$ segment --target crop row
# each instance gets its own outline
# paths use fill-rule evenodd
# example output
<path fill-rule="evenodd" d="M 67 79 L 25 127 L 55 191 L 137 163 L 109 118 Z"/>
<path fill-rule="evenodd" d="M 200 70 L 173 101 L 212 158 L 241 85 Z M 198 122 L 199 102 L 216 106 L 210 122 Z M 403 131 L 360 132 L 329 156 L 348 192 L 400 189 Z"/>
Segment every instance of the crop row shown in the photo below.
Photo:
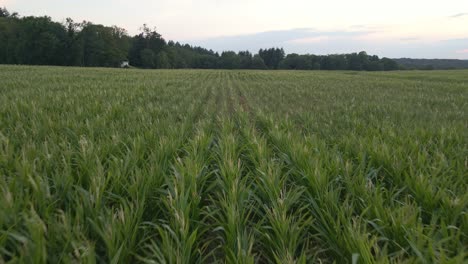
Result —
<path fill-rule="evenodd" d="M 464 72 L 435 72 L 430 76 L 418 72 L 392 73 L 225 71 L 154 71 L 2 66 L 0 77 L 0 262 L 171 263 L 327 263 L 336 262 L 373 263 L 417 262 L 463 263 L 468 257 L 467 133 L 468 93 Z"/>

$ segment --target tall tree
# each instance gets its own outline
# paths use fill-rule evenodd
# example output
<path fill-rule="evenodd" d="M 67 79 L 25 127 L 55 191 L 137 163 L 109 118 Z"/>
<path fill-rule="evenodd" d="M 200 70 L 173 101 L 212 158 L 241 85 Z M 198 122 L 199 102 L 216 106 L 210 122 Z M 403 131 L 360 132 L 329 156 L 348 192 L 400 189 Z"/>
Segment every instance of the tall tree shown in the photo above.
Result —
<path fill-rule="evenodd" d="M 5 8 L 0 7 L 0 17 L 9 17 L 10 15 L 9 11 Z"/>
<path fill-rule="evenodd" d="M 260 55 L 269 69 L 278 69 L 279 65 L 280 62 L 284 59 L 285 53 L 283 49 L 284 48 L 272 48 L 268 49 L 260 49 L 258 54 Z"/>
<path fill-rule="evenodd" d="M 240 68 L 243 69 L 250 69 L 252 66 L 252 61 L 253 57 L 251 53 L 248 51 L 242 51 L 238 52 L 238 55 L 240 63 Z"/>
<path fill-rule="evenodd" d="M 144 62 L 146 67 L 151 64 L 153 69 L 157 64 L 156 59 L 158 55 L 163 49 L 166 45 L 165 41 L 159 33 L 155 29 L 151 30 L 145 23 L 141 29 L 141 33 L 133 38 L 133 42 L 128 54 L 129 59 L 131 65 L 139 67 L 143 67 Z M 151 50 L 152 52 L 154 61 L 152 63 L 148 63 L 148 59 L 141 57 L 146 54 L 151 54 L 147 51 L 143 52 L 143 50 Z"/>
<path fill-rule="evenodd" d="M 226 52 L 222 52 L 220 60 L 220 68 L 225 69 L 239 69 L 241 64 L 240 63 L 240 59 L 235 52 L 231 51 L 224 51 Z"/>
<path fill-rule="evenodd" d="M 254 69 L 267 69 L 267 67 L 264 61 L 260 55 L 257 54 L 253 56 L 251 68 Z"/>

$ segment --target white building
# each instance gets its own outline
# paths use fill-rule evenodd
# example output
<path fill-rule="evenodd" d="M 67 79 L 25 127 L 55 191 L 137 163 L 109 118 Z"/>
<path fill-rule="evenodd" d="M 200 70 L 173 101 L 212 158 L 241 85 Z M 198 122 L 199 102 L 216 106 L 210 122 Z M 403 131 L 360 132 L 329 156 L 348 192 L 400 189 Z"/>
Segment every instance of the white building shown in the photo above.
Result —
<path fill-rule="evenodd" d="M 129 68 L 130 66 L 128 61 L 122 61 L 120 67 L 123 68 Z"/>

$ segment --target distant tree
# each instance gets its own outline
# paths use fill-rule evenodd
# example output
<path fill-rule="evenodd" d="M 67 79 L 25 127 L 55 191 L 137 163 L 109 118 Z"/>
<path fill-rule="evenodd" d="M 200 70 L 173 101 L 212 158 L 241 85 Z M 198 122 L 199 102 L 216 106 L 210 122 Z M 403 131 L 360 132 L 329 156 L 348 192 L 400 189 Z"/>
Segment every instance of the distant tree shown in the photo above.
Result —
<path fill-rule="evenodd" d="M 13 19 L 9 17 L 4 16 L 0 18 L 0 63 L 5 63 L 12 64 L 17 63 L 16 52 L 15 54 L 19 41 L 20 43 L 19 35 L 18 33 L 21 27 L 19 19 Z M 7 12 L 5 8 L 5 12 Z"/>
<path fill-rule="evenodd" d="M 320 70 L 321 68 L 321 66 L 319 62 L 315 62 L 312 64 L 312 68 L 310 69 L 315 70 Z"/>
<path fill-rule="evenodd" d="M 368 61 L 369 59 L 369 57 L 365 51 L 360 51 L 358 55 L 361 60 L 363 63 Z"/>
<path fill-rule="evenodd" d="M 433 70 L 436 68 L 432 65 L 426 65 L 421 68 L 423 70 Z"/>
<path fill-rule="evenodd" d="M 280 62 L 279 68 L 284 69 L 304 70 L 308 70 L 312 68 L 311 60 L 310 59 L 308 55 L 301 55 L 293 53 L 294 54 L 288 54 L 285 59 Z"/>
<path fill-rule="evenodd" d="M 277 48 L 272 48 L 268 49 L 260 49 L 258 54 L 260 55 L 269 69 L 278 69 L 280 63 L 284 58 L 285 57 L 285 53 L 283 49 Z"/>
<path fill-rule="evenodd" d="M 53 22 L 50 17 L 25 17 L 20 19 L 13 18 L 9 18 L 16 26 L 13 38 L 7 41 L 11 41 L 13 55 L 12 53 L 14 63 L 23 64 L 57 65 L 64 65 L 64 43 L 66 39 L 66 31 L 60 23 Z"/>
<path fill-rule="evenodd" d="M 266 66 L 264 61 L 260 55 L 257 54 L 253 56 L 252 60 L 251 69 L 267 69 L 267 66 Z"/>
<path fill-rule="evenodd" d="M 14 18 L 18 18 L 18 16 L 19 16 L 17 12 L 10 13 L 5 7 L 3 8 L 0 7 L 0 17 L 7 17 Z"/>
<path fill-rule="evenodd" d="M 389 71 L 398 70 L 399 68 L 399 67 L 398 63 L 393 60 L 392 60 L 388 58 L 383 58 L 381 59 L 383 66 L 383 67 L 385 71 Z"/>
<path fill-rule="evenodd" d="M 71 18 L 67 18 L 65 24 L 64 24 L 67 34 L 64 45 L 65 51 L 64 58 L 66 65 L 82 65 L 83 57 L 83 53 L 82 42 L 79 40 L 78 35 L 81 29 L 79 23 L 75 23 Z"/>
<path fill-rule="evenodd" d="M 313 70 L 320 70 L 321 68 L 320 61 L 320 57 L 315 55 L 307 55 L 308 59 L 310 63 L 311 67 L 310 69 Z"/>
<path fill-rule="evenodd" d="M 156 58 L 155 54 L 152 49 L 146 48 L 140 51 L 140 53 L 141 65 L 138 65 L 144 68 L 155 68 L 155 58 Z"/>
<path fill-rule="evenodd" d="M 97 25 L 87 22 L 82 23 L 82 29 L 78 36 L 79 40 L 82 41 L 84 66 L 98 66 L 115 67 L 119 65 L 122 61 L 127 59 L 128 41 L 125 37 L 125 31 L 116 27 L 106 27 L 101 25 Z"/>
<path fill-rule="evenodd" d="M 347 70 L 348 68 L 348 62 L 346 58 L 346 55 L 342 54 L 338 54 L 340 55 L 331 55 L 335 60 L 336 66 L 335 70 Z"/>
<path fill-rule="evenodd" d="M 166 45 L 165 41 L 160 34 L 156 32 L 156 29 L 151 30 L 145 23 L 141 29 L 141 33 L 134 37 L 132 43 L 131 47 L 129 50 L 128 55 L 130 62 L 130 64 L 138 67 L 142 67 L 146 68 L 150 65 L 154 65 L 150 68 L 153 68 L 157 66 L 154 60 L 155 60 L 156 56 L 161 52 Z M 152 55 L 154 58 L 143 59 L 143 55 Z M 147 51 L 141 52 L 146 49 L 151 50 L 151 53 Z M 152 59 L 154 63 L 149 63 Z"/>
<path fill-rule="evenodd" d="M 368 55 L 369 62 L 370 61 L 378 62 L 379 61 L 379 57 L 376 55 Z"/>
<path fill-rule="evenodd" d="M 9 17 L 10 15 L 9 11 L 5 8 L 1 8 L 0 6 L 0 17 Z"/>
<path fill-rule="evenodd" d="M 252 66 L 252 58 L 253 58 L 252 54 L 248 51 L 242 51 L 238 52 L 238 55 L 240 63 L 240 68 L 243 69 L 250 69 Z"/>
<path fill-rule="evenodd" d="M 0 63 L 19 64 L 27 64 L 93 66 L 115 67 L 120 65 L 123 60 L 130 60 L 131 65 L 143 68 L 201 68 L 208 69 L 212 68 L 235 69 L 263 69 L 338 70 L 362 70 L 375 71 L 400 69 L 400 65 L 393 60 L 386 58 L 380 59 L 375 55 L 369 55 L 365 52 L 347 54 L 315 55 L 307 54 L 303 55 L 295 54 L 286 55 L 282 48 L 260 49 L 258 53 L 254 55 L 248 51 L 241 51 L 237 53 L 232 51 L 225 51 L 220 54 L 204 48 L 172 41 L 166 42 L 156 30 L 143 25 L 139 34 L 132 37 L 123 29 L 115 26 L 109 27 L 88 22 L 76 23 L 69 17 L 64 23 L 53 22 L 50 17 L 20 17 L 15 13 L 11 13 L 5 8 L 0 8 Z M 439 68 L 466 67 L 464 61 L 429 60 L 421 60 L 399 59 L 407 68 L 430 69 L 434 63 Z"/>
<path fill-rule="evenodd" d="M 202 54 L 204 55 L 198 55 L 195 63 L 195 67 L 193 68 L 209 69 L 213 69 L 218 68 L 218 58 L 214 56 L 210 55 Z"/>
<path fill-rule="evenodd" d="M 368 69 L 368 65 L 370 60 L 369 61 L 369 57 L 365 51 L 362 51 L 358 53 L 358 56 L 363 69 L 366 70 Z"/>
<path fill-rule="evenodd" d="M 184 56 L 184 52 L 180 45 L 176 45 L 172 46 L 168 46 L 166 50 L 169 59 L 173 68 L 186 68 L 188 67 L 187 58 L 188 57 Z"/>
<path fill-rule="evenodd" d="M 240 67 L 240 59 L 238 55 L 235 52 L 231 51 L 223 51 L 220 58 L 220 68 L 225 69 L 239 69 Z"/>
<path fill-rule="evenodd" d="M 391 59 L 399 65 L 399 69 L 423 69 L 429 65 L 433 66 L 434 69 L 468 69 L 468 60 L 446 59 L 419 59 L 402 58 L 398 59 Z"/>
<path fill-rule="evenodd" d="M 352 53 L 347 55 L 348 65 L 348 69 L 350 70 L 359 71 L 363 70 L 364 65 L 362 64 L 360 56 L 356 53 Z"/>
<path fill-rule="evenodd" d="M 366 66 L 366 70 L 369 71 L 383 71 L 384 69 L 384 64 L 378 61 L 372 60 L 374 61 L 369 61 Z"/>
<path fill-rule="evenodd" d="M 158 53 L 156 57 L 156 68 L 165 69 L 167 69 L 172 68 L 167 52 L 163 50 Z"/>
<path fill-rule="evenodd" d="M 327 56 L 323 56 L 321 59 L 321 69 L 326 70 L 335 70 L 338 68 L 336 59 L 332 56 L 334 55 L 329 55 Z"/>

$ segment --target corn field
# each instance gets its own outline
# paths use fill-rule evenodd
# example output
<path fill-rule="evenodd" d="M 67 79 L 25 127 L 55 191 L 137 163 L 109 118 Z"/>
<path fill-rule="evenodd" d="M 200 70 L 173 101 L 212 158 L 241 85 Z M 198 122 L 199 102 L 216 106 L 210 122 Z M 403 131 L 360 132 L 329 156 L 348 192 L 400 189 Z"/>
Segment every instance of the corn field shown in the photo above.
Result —
<path fill-rule="evenodd" d="M 454 71 L 370 73 L 360 72 L 168 70 L 149 70 L 91 69 L 56 67 L 0 66 L 0 263 L 353 263 L 467 263 L 468 256 L 468 71 Z"/>

